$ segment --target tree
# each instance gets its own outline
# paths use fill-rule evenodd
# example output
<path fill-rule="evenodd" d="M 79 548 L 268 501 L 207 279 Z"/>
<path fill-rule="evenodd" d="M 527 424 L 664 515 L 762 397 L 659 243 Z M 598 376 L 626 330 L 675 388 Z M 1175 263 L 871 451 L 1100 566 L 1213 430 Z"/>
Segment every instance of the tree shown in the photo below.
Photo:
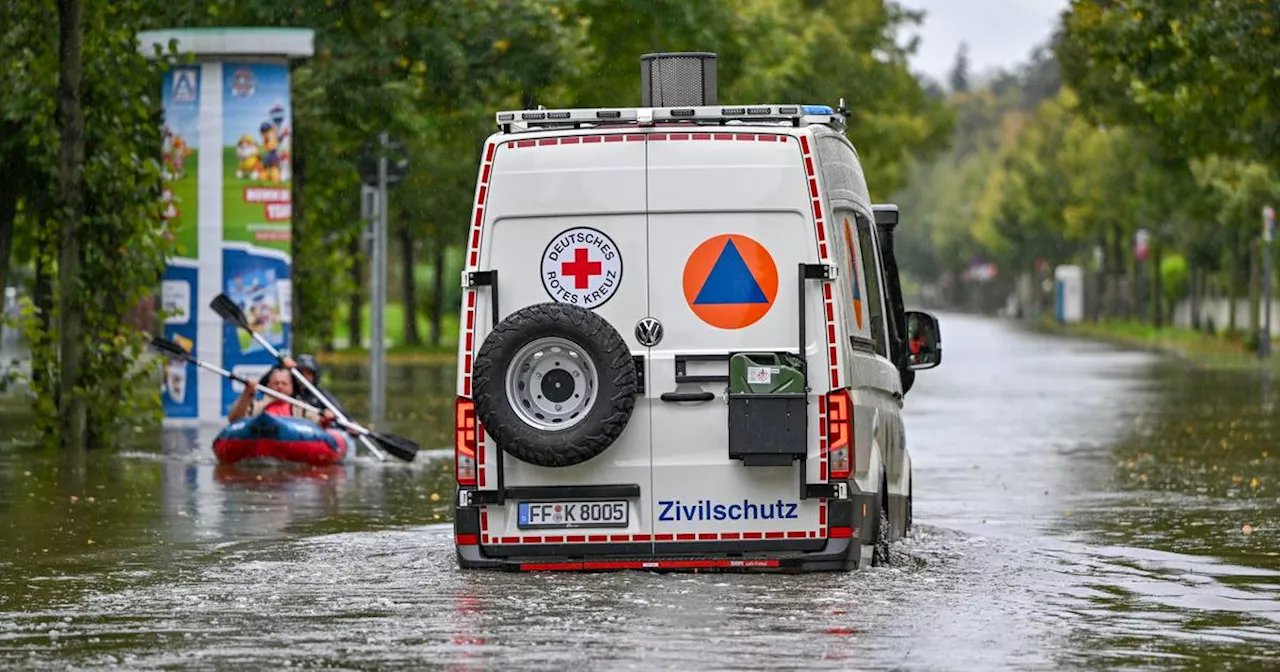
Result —
<path fill-rule="evenodd" d="M 58 102 L 61 150 L 59 190 L 61 235 L 61 250 L 59 262 L 60 371 L 59 402 L 61 443 L 65 450 L 84 450 L 86 438 L 86 401 L 78 390 L 85 347 L 83 313 L 76 308 L 82 298 L 80 290 L 82 261 L 81 221 L 85 214 L 84 173 L 85 151 L 85 120 L 81 104 L 84 28 L 82 0 L 58 0 L 59 34 L 59 65 Z"/>
<path fill-rule="evenodd" d="M 1168 2 L 1164 0 L 1131 0 L 1120 4 L 1106 0 L 1073 0 L 1065 18 L 1065 34 L 1057 49 L 1067 80 L 1080 94 L 1088 112 L 1100 120 L 1153 128 L 1164 145 L 1191 158 L 1213 155 L 1256 160 L 1280 167 L 1280 120 L 1275 111 L 1280 104 L 1280 88 L 1275 85 L 1275 67 L 1280 61 L 1280 3 L 1253 0 L 1229 2 Z"/>
<path fill-rule="evenodd" d="M 949 84 L 953 93 L 963 93 L 969 91 L 970 85 L 970 66 L 968 54 L 969 48 L 967 42 L 962 42 L 958 49 L 950 71 L 948 77 Z"/>

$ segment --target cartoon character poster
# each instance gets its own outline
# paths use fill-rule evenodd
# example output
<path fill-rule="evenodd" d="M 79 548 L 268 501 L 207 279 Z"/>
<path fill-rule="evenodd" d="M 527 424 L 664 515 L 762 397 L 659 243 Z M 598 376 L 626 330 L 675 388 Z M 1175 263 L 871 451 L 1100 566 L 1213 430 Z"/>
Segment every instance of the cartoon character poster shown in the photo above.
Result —
<path fill-rule="evenodd" d="M 279 351 L 287 351 L 290 339 L 291 259 L 291 115 L 288 68 L 282 63 L 223 63 L 223 138 L 223 244 L 222 291 L 241 307 L 255 331 Z M 225 368 L 249 376 L 275 361 L 253 336 L 229 325 L 224 333 L 223 360 Z M 237 393 L 228 380 L 223 387 L 224 413 L 233 402 Z"/>
<path fill-rule="evenodd" d="M 200 88 L 200 68 L 184 66 L 171 69 L 164 77 L 162 96 L 164 119 L 162 147 L 162 209 L 163 225 L 176 244 L 173 255 L 167 262 L 161 286 L 161 304 L 164 316 L 164 336 L 191 351 L 195 349 L 198 331 L 196 300 L 198 296 L 198 205 L 199 187 L 198 156 L 201 145 L 199 130 Z M 198 416 L 198 399 L 195 366 L 186 362 L 169 362 L 165 369 L 163 403 L 166 416 L 173 418 L 194 418 Z"/>

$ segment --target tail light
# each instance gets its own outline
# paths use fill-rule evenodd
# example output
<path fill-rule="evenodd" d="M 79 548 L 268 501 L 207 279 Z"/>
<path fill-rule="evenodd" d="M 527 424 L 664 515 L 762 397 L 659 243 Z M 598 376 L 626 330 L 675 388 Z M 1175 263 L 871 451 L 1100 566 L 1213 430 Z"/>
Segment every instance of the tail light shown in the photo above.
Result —
<path fill-rule="evenodd" d="M 853 431 L 852 406 L 851 397 L 847 389 L 830 392 L 826 396 L 826 405 L 827 415 L 826 422 L 829 477 L 835 479 L 844 479 L 849 477 L 852 469 Z"/>
<path fill-rule="evenodd" d="M 457 397 L 455 405 L 455 450 L 456 480 L 459 485 L 468 486 L 476 486 L 476 459 L 478 444 L 474 407 L 474 403 L 471 399 L 464 397 Z"/>

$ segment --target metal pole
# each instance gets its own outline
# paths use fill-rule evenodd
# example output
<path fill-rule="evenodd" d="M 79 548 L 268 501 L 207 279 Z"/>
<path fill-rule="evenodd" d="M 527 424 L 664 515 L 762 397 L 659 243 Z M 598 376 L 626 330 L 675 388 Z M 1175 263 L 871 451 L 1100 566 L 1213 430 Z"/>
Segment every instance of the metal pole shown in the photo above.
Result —
<path fill-rule="evenodd" d="M 385 333 L 384 314 L 386 295 L 387 213 L 387 162 L 385 157 L 387 134 L 382 131 L 379 135 L 378 182 L 378 207 L 374 227 L 374 235 L 371 265 L 371 313 L 370 410 L 373 423 L 378 426 L 384 422 L 385 360 L 384 353 Z"/>

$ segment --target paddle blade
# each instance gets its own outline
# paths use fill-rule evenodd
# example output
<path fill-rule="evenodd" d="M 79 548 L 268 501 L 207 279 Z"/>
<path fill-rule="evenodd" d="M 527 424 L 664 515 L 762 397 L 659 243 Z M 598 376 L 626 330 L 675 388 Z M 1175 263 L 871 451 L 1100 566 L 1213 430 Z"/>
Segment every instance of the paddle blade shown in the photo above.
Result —
<path fill-rule="evenodd" d="M 416 443 L 403 437 L 370 431 L 369 437 L 377 443 L 379 447 L 397 458 L 407 462 L 413 461 L 419 448 Z"/>
<path fill-rule="evenodd" d="M 246 316 L 241 308 L 225 294 L 220 294 L 211 301 L 210 306 L 217 314 L 225 320 L 235 323 L 238 326 L 247 330 L 252 330 Z"/>
<path fill-rule="evenodd" d="M 186 360 L 191 356 L 182 346 L 170 340 L 157 336 L 153 336 L 150 343 L 153 348 L 163 355 L 169 357 L 174 357 Z"/>

